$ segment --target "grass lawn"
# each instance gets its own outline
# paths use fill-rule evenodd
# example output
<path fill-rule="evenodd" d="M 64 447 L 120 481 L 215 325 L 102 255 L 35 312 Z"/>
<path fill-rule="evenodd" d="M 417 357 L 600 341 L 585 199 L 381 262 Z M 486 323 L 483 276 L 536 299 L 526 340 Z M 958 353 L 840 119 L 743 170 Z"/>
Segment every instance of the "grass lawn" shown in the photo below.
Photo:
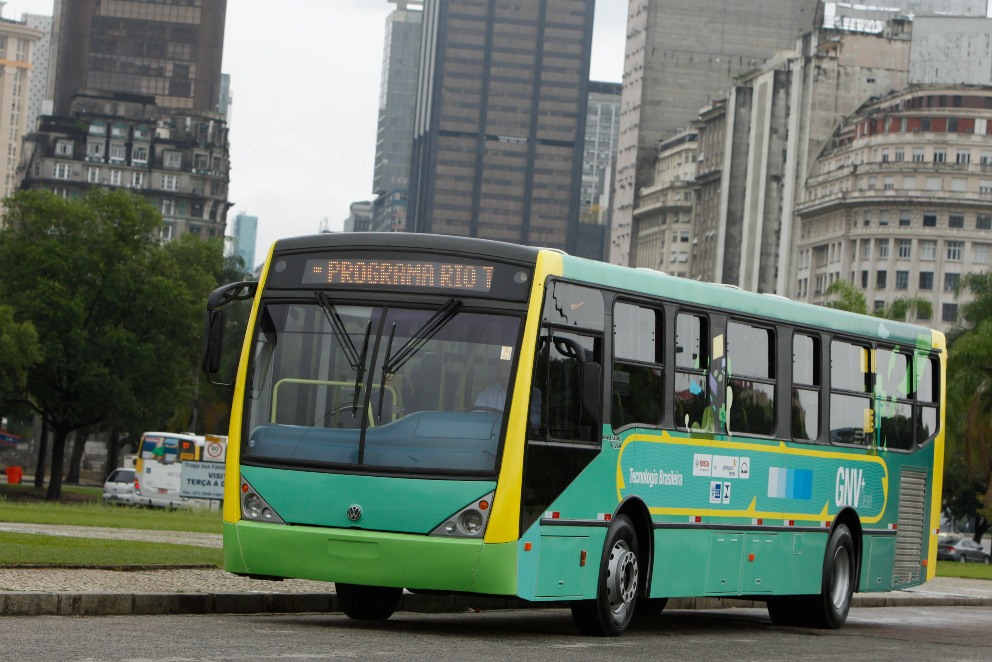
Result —
<path fill-rule="evenodd" d="M 0 567 L 15 565 L 76 566 L 176 565 L 207 565 L 222 567 L 222 550 L 194 546 L 45 535 L 25 534 L 2 532 L 0 538 Z"/>
<path fill-rule="evenodd" d="M 949 577 L 992 580 L 992 565 L 987 565 L 979 563 L 963 563 L 947 561 L 938 561 L 937 568 L 937 576 L 942 577 Z"/>

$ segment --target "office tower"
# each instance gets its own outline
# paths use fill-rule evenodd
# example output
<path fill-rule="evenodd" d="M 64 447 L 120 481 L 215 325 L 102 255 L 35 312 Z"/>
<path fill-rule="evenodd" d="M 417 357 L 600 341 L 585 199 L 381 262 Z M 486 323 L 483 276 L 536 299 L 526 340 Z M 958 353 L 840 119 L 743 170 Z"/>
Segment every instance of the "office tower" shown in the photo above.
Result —
<path fill-rule="evenodd" d="M 55 65 L 52 114 L 42 116 L 37 131 L 25 141 L 26 164 L 22 188 L 46 188 L 64 196 L 78 195 L 95 186 L 131 188 L 145 196 L 161 211 L 165 220 L 164 239 L 186 232 L 205 237 L 223 237 L 226 223 L 229 162 L 227 124 L 219 109 L 226 0 L 186 0 L 182 4 L 131 0 L 57 0 L 54 9 L 51 60 Z"/>
<path fill-rule="evenodd" d="M 369 231 L 372 220 L 373 208 L 373 201 L 358 201 L 352 203 L 349 208 L 349 216 L 343 221 L 343 232 L 362 232 Z"/>
<path fill-rule="evenodd" d="M 470 236 L 565 249 L 570 253 L 583 254 L 578 237 L 579 204 L 594 0 L 428 0 L 425 4 L 407 226 L 410 231 Z"/>
<path fill-rule="evenodd" d="M 32 47 L 44 36 L 40 30 L 32 29 L 22 22 L 0 19 L 0 109 L 0 147 L 7 156 L 0 160 L 0 196 L 8 196 L 17 186 L 17 169 L 21 152 L 22 137 L 30 129 L 28 125 Z"/>
<path fill-rule="evenodd" d="M 251 271 L 255 268 L 256 237 L 258 221 L 258 217 L 241 212 L 235 216 L 233 224 L 233 254 L 241 258 L 246 270 Z"/>
<path fill-rule="evenodd" d="M 31 47 L 31 71 L 29 77 L 29 97 L 25 124 L 26 132 L 33 131 L 36 127 L 37 119 L 41 114 L 51 114 L 51 102 L 52 96 L 49 90 L 49 57 L 51 46 L 51 36 L 53 25 L 53 20 L 51 16 L 31 14 L 23 14 L 22 19 L 27 27 L 37 30 L 41 33 L 41 37 Z"/>
<path fill-rule="evenodd" d="M 580 198 L 580 245 L 586 247 L 584 255 L 597 259 L 604 259 L 609 215 L 609 200 L 619 127 L 621 84 L 591 81 L 589 85 Z"/>
<path fill-rule="evenodd" d="M 628 262 L 636 191 L 651 182 L 658 143 L 693 121 L 702 107 L 722 96 L 735 77 L 757 67 L 776 54 L 776 49 L 792 49 L 797 38 L 814 27 L 818 4 L 817 0 L 755 0 L 731 3 L 708 0 L 630 0 L 622 102 L 621 122 L 614 195 L 609 260 L 623 265 Z"/>
<path fill-rule="evenodd" d="M 388 0 L 398 7 L 387 17 L 384 41 L 376 148 L 373 177 L 373 215 L 370 230 L 390 232 L 405 230 L 406 223 L 411 151 L 423 12 L 421 2 L 408 2 L 404 0 Z"/>

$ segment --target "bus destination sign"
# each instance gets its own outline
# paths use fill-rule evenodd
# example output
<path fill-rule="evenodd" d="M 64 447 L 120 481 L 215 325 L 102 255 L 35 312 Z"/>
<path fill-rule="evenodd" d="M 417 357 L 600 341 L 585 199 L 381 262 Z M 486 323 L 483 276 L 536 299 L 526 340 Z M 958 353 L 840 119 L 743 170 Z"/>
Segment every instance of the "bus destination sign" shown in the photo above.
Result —
<path fill-rule="evenodd" d="M 417 288 L 440 290 L 456 290 L 489 293 L 492 287 L 495 266 L 485 265 L 417 260 L 394 260 L 338 257 L 340 258 L 311 259 L 306 262 L 303 275 L 303 284 Z"/>

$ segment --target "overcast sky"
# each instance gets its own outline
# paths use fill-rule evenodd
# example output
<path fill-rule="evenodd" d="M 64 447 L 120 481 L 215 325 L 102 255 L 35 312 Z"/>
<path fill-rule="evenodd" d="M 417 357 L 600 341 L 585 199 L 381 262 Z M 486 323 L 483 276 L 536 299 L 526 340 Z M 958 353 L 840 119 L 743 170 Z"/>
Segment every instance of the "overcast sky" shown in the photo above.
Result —
<path fill-rule="evenodd" d="M 255 263 L 262 262 L 271 243 L 281 237 L 316 233 L 326 217 L 331 230 L 340 230 L 352 202 L 373 199 L 371 191 L 385 19 L 395 6 L 382 0 L 228 0 L 227 7 L 223 71 L 230 74 L 233 100 L 230 122 L 231 169 L 229 199 L 233 204 L 227 220 L 242 212 L 259 217 Z M 619 82 L 622 76 L 627 0 L 597 0 L 594 51 L 590 77 L 594 80 Z M 8 0 L 2 18 L 19 20 L 22 13 L 53 14 L 53 0 Z"/>

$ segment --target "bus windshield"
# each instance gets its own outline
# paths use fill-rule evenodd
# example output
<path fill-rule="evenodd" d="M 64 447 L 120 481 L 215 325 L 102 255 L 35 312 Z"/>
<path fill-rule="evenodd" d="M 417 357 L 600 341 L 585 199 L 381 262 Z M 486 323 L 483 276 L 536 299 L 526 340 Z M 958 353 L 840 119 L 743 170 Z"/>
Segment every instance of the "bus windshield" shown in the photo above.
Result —
<path fill-rule="evenodd" d="M 283 466 L 346 465 L 351 472 L 359 465 L 371 471 L 420 471 L 462 473 L 495 472 L 512 369 L 520 340 L 520 317 L 464 310 L 456 298 L 434 308 L 391 305 L 357 305 L 318 294 L 310 303 L 269 303 L 261 309 L 259 331 L 251 354 L 243 463 L 276 464 Z"/>

